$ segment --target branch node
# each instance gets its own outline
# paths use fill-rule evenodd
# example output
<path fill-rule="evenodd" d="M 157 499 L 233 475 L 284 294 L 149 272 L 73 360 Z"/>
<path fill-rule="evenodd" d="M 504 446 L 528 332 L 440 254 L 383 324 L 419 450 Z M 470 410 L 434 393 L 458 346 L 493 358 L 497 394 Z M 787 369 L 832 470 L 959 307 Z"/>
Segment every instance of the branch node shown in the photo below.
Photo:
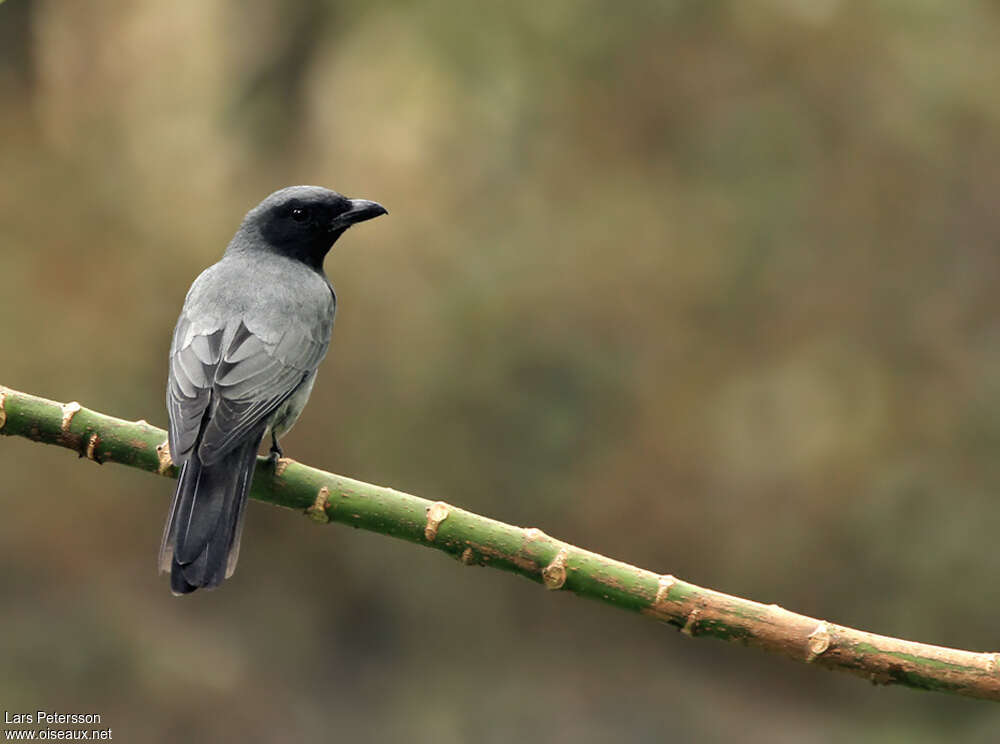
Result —
<path fill-rule="evenodd" d="M 276 461 L 274 471 L 275 476 L 281 476 L 287 468 L 289 464 L 294 461 L 290 458 L 284 457 L 279 457 Z"/>
<path fill-rule="evenodd" d="M 829 649 L 832 639 L 829 626 L 827 622 L 821 621 L 817 627 L 807 636 L 808 646 L 808 653 L 806 659 L 806 663 L 811 663 L 820 655 Z"/>
<path fill-rule="evenodd" d="M 669 601 L 669 591 L 676 582 L 675 577 L 669 574 L 659 576 L 657 592 L 654 601 L 654 608 L 661 609 L 664 604 Z"/>
<path fill-rule="evenodd" d="M 995 673 L 1000 665 L 1000 653 L 989 653 L 987 656 L 987 660 L 986 671 L 990 673 Z"/>
<path fill-rule="evenodd" d="M 451 508 L 447 503 L 439 501 L 430 505 L 427 510 L 427 519 L 424 533 L 425 539 L 429 542 L 435 541 L 441 523 L 449 516 Z"/>
<path fill-rule="evenodd" d="M 6 423 L 7 414 L 6 416 L 5 404 L 7 393 L 7 389 L 0 388 L 0 430 L 2 430 Z"/>
<path fill-rule="evenodd" d="M 96 456 L 96 447 L 100 440 L 98 433 L 93 433 L 89 439 L 86 448 L 85 454 L 87 458 L 102 465 L 102 461 Z"/>
<path fill-rule="evenodd" d="M 569 553 L 568 549 L 565 545 L 559 551 L 552 561 L 546 566 L 541 571 L 543 582 L 547 589 L 552 590 L 557 590 L 563 587 L 565 583 L 567 574 L 566 569 L 566 561 Z"/>
<path fill-rule="evenodd" d="M 169 448 L 169 442 L 168 440 L 156 446 L 156 450 L 158 458 L 158 462 L 157 473 L 164 476 L 173 464 Z"/>
<path fill-rule="evenodd" d="M 69 433 L 72 420 L 75 414 L 81 410 L 81 406 L 78 402 L 74 401 L 61 405 L 62 413 L 61 430 L 64 434 Z"/>
<path fill-rule="evenodd" d="M 546 534 L 541 530 L 534 527 L 525 528 L 524 532 L 524 536 L 526 540 L 530 541 L 545 538 Z"/>
<path fill-rule="evenodd" d="M 306 511 L 307 516 L 314 521 L 321 523 L 328 523 L 330 519 L 326 512 L 326 508 L 328 504 L 330 491 L 328 487 L 324 485 L 319 490 L 313 504 Z"/>
<path fill-rule="evenodd" d="M 695 626 L 701 614 L 701 608 L 694 608 L 689 614 L 686 619 L 685 624 L 681 630 L 682 633 L 690 637 L 695 637 Z"/>

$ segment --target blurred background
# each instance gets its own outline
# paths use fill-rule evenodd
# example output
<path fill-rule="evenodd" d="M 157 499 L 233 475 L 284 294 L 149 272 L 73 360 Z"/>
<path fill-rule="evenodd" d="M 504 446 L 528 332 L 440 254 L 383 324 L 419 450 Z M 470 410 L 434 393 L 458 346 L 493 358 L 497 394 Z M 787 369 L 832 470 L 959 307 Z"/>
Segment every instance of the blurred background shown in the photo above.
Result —
<path fill-rule="evenodd" d="M 289 456 L 325 469 L 442 500 L 686 580 L 880 633 L 977 650 L 1000 650 L 1000 325 L 1000 8 L 993 3 L 803 1 L 610 3 L 581 0 L 495 3 L 279 0 L 79 3 L 9 1 L 0 5 L 0 340 L 0 383 L 163 427 L 167 346 L 189 282 L 221 254 L 246 210 L 281 186 L 309 182 L 385 203 L 392 215 L 348 234 L 326 261 L 341 302 L 332 347 L 305 415 L 284 443 Z M 94 467 L 64 450 L 0 438 L 0 698 L 6 711 L 98 712 L 119 741 L 505 741 L 996 742 L 1000 727 L 991 704 L 869 684 L 710 640 L 692 641 L 668 627 L 496 572 L 465 568 L 439 553 L 255 503 L 249 508 L 239 572 L 220 590 L 175 600 L 154 565 L 172 483 L 122 466 Z"/>

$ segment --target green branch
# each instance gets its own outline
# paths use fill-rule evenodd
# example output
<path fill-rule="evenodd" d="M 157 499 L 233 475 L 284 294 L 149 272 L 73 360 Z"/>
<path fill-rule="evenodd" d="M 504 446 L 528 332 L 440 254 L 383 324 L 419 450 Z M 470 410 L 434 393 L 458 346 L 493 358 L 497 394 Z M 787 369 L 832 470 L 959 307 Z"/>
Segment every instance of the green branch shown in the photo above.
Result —
<path fill-rule="evenodd" d="M 284 458 L 273 469 L 265 458 L 259 458 L 251 496 L 266 502 L 300 510 L 319 522 L 340 522 L 445 551 L 467 565 L 481 565 L 512 571 L 554 590 L 565 590 L 669 623 L 691 637 L 710 637 L 755 646 L 816 666 L 852 672 L 880 684 L 892 684 L 1000 701 L 1000 654 L 956 650 L 881 636 L 797 614 L 782 608 L 735 597 L 604 557 L 553 538 L 536 529 L 514 527 L 452 506 L 322 471 Z M 129 422 L 83 408 L 76 403 L 61 404 L 0 386 L 0 433 L 66 447 L 96 462 L 116 462 L 172 477 L 176 475 L 166 447 L 166 432 L 143 421 Z"/>

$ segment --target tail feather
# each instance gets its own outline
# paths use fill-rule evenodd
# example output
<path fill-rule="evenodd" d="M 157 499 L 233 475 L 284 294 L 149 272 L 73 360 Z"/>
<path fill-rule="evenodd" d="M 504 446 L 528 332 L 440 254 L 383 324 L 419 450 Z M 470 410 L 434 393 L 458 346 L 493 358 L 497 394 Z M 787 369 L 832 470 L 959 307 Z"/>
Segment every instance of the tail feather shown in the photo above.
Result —
<path fill-rule="evenodd" d="M 183 465 L 162 540 L 159 561 L 160 570 L 171 572 L 171 588 L 175 594 L 187 594 L 199 588 L 210 588 L 218 585 L 233 572 L 238 557 L 243 516 L 256 460 L 256 453 L 264 433 L 255 431 L 240 445 L 210 465 L 202 464 L 195 450 Z"/>
<path fill-rule="evenodd" d="M 253 448 L 253 463 L 250 468 L 243 470 L 243 482 L 238 486 L 245 495 L 234 503 L 234 513 L 226 518 L 231 520 L 233 537 L 228 550 L 228 556 L 226 561 L 225 578 L 229 578 L 234 572 L 237 564 L 240 551 L 244 517 L 246 509 L 247 498 L 252 480 L 256 458 L 256 453 L 260 443 Z"/>

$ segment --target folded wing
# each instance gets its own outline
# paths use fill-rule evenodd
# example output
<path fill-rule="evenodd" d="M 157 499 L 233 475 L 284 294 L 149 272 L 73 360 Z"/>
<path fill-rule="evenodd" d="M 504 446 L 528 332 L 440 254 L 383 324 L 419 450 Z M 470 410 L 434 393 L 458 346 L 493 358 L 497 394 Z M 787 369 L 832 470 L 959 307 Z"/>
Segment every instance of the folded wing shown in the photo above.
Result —
<path fill-rule="evenodd" d="M 186 314 L 182 314 L 175 331 L 170 357 L 167 403 L 170 420 L 169 439 L 172 458 L 176 463 L 184 462 L 195 448 L 202 463 L 209 466 L 237 446 L 285 401 L 318 366 L 326 352 L 330 328 L 311 328 L 300 322 L 286 322 L 279 331 L 246 315 L 226 324 L 194 324 Z"/>

